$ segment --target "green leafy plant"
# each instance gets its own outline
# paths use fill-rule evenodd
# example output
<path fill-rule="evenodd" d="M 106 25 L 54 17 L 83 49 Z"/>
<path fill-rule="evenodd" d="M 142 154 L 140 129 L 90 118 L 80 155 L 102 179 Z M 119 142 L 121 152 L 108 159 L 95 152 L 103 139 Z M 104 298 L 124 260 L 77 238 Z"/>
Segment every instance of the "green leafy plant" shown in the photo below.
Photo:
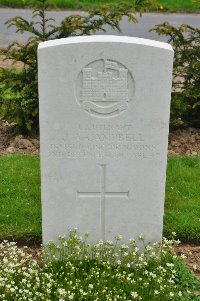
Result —
<path fill-rule="evenodd" d="M 153 29 L 160 35 L 165 35 L 169 37 L 169 41 L 172 45 L 175 51 L 174 62 L 173 83 L 173 87 L 171 111 L 171 125 L 184 125 L 189 126 L 200 127 L 200 29 L 189 26 L 184 24 L 177 28 L 173 26 L 166 22 L 162 24 L 158 25 Z"/>
<path fill-rule="evenodd" d="M 127 16 L 128 20 L 134 23 L 138 22 L 135 16 L 135 12 L 141 12 L 154 4 L 154 0 L 134 0 L 129 3 L 123 3 L 116 5 L 109 5 L 89 11 L 86 16 L 74 15 L 67 16 L 57 27 L 53 19 L 47 17 L 46 11 L 48 7 L 47 0 L 38 0 L 39 7 L 33 11 L 32 19 L 30 22 L 20 17 L 16 17 L 6 22 L 8 27 L 15 26 L 17 32 L 21 33 L 28 32 L 32 35 L 24 46 L 17 43 L 13 43 L 6 49 L 0 50 L 6 59 L 11 59 L 14 63 L 21 62 L 22 66 L 21 70 L 16 71 L 11 69 L 0 68 L 0 119 L 4 119 L 10 122 L 15 122 L 21 133 L 38 133 L 39 129 L 38 95 L 37 80 L 37 49 L 39 42 L 48 40 L 64 38 L 72 36 L 90 35 L 94 33 L 98 30 L 105 31 L 105 24 L 116 30 L 120 31 L 120 22 L 123 16 Z"/>
<path fill-rule="evenodd" d="M 163 301 L 181 301 L 198 300 L 188 288 L 188 282 L 191 290 L 197 290 L 200 284 L 198 280 L 191 276 L 191 273 L 186 271 L 182 260 L 177 258 L 173 253 L 173 247 L 179 242 L 172 238 L 171 240 L 163 239 L 163 241 L 152 244 L 145 243 L 144 239 L 141 235 L 139 239 L 140 249 L 138 249 L 135 239 L 130 239 L 128 245 L 120 243 L 122 237 L 117 235 L 114 242 L 110 241 L 100 241 L 95 244 L 88 243 L 88 234 L 80 236 L 75 229 L 71 229 L 66 237 L 59 237 L 58 244 L 51 242 L 46 246 L 43 247 L 43 255 L 39 264 L 29 255 L 23 250 L 18 249 L 15 243 L 10 243 L 6 241 L 0 244 L 0 300 L 13 301 L 13 300 L 60 301 L 80 300 L 85 301 L 93 300 L 102 301 L 130 301 L 139 300 L 148 301 L 152 300 Z"/>

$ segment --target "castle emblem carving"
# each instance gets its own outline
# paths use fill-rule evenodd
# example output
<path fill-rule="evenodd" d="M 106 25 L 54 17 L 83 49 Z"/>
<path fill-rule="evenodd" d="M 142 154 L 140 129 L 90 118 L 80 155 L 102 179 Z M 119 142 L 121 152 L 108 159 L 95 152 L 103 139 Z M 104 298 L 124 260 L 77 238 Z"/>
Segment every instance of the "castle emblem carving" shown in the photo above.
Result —
<path fill-rule="evenodd" d="M 80 73 L 78 77 L 77 90 L 77 99 L 79 103 L 84 110 L 90 114 L 95 115 L 101 117 L 107 117 L 119 114 L 128 108 L 129 103 L 132 99 L 134 94 L 134 81 L 131 74 L 127 68 L 118 62 L 112 60 L 106 59 L 108 60 L 98 60 L 91 63 L 84 67 Z"/>

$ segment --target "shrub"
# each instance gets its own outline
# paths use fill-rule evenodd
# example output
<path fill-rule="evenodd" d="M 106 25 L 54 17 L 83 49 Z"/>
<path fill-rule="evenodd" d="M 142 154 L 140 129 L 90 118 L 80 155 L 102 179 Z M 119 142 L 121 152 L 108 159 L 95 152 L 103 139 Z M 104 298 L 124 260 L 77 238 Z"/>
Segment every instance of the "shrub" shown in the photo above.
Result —
<path fill-rule="evenodd" d="M 174 60 L 173 83 L 173 88 L 171 110 L 171 125 L 184 125 L 189 126 L 200 127 L 200 29 L 189 26 L 184 24 L 177 28 L 166 23 L 158 25 L 153 29 L 160 35 L 165 35 L 169 37 L 169 41 L 172 45 L 174 49 L 175 53 Z"/>
<path fill-rule="evenodd" d="M 39 42 L 54 39 L 65 38 L 71 36 L 89 35 L 99 30 L 105 31 L 105 25 L 120 31 L 120 22 L 123 16 L 127 16 L 129 21 L 133 22 L 137 22 L 135 15 L 136 12 L 140 12 L 145 8 L 154 3 L 154 0 L 133 0 L 131 4 L 123 3 L 117 5 L 107 6 L 103 6 L 100 8 L 89 11 L 86 16 L 74 15 L 67 16 L 60 24 L 59 26 L 55 26 L 54 19 L 46 17 L 46 12 L 48 5 L 46 0 L 38 0 L 39 8 L 33 11 L 32 19 L 30 22 L 20 17 L 16 17 L 6 22 L 8 27 L 15 26 L 18 33 L 30 32 L 32 36 L 24 46 L 17 43 L 13 43 L 6 49 L 2 49 L 1 53 L 8 59 L 11 59 L 15 62 L 21 62 L 23 67 L 20 71 L 12 70 L 8 70 L 4 68 L 0 68 L 0 119 L 4 119 L 10 122 L 15 122 L 22 133 L 38 133 L 39 129 L 38 93 L 37 82 L 37 48 Z"/>
<path fill-rule="evenodd" d="M 167 301 L 171 300 L 176 301 L 187 301 L 192 300 L 192 294 L 188 289 L 188 281 L 193 290 L 197 289 L 199 282 L 189 272 L 187 273 L 182 261 L 172 254 L 172 247 L 177 243 L 174 239 L 170 240 L 163 239 L 162 243 L 146 244 L 141 236 L 140 240 L 143 245 L 143 251 L 138 249 L 135 241 L 131 239 L 129 245 L 119 244 L 121 237 L 117 236 L 115 242 L 109 241 L 100 241 L 95 245 L 89 244 L 87 240 L 88 234 L 82 237 L 78 235 L 76 230 L 71 230 L 67 238 L 63 237 L 59 237 L 59 246 L 52 242 L 43 249 L 43 261 L 39 264 L 29 255 L 25 251 L 18 249 L 14 243 L 4 242 L 0 244 L 0 300 L 4 300 L 8 301 L 12 300 L 65 301 L 74 300 L 87 301 L 91 300 L 106 301 L 124 301 L 139 300 L 148 301 L 152 300 Z"/>

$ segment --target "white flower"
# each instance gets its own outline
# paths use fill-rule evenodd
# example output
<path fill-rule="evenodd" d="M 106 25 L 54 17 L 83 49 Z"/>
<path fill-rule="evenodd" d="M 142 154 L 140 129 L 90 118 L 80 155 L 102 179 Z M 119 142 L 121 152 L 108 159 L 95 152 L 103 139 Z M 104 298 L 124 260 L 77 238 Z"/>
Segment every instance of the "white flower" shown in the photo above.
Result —
<path fill-rule="evenodd" d="M 115 239 L 120 241 L 122 239 L 122 235 L 119 234 L 115 236 Z"/>
<path fill-rule="evenodd" d="M 60 288 L 59 287 L 58 292 L 61 296 L 65 296 L 66 293 L 65 289 Z"/>
<path fill-rule="evenodd" d="M 171 299 L 173 296 L 174 298 L 174 293 L 172 292 L 171 291 L 169 295 Z"/>
<path fill-rule="evenodd" d="M 179 255 L 182 256 L 180 257 L 184 259 L 188 257 L 184 254 Z"/>
<path fill-rule="evenodd" d="M 133 298 L 137 298 L 138 297 L 138 293 L 133 291 L 132 293 L 131 291 L 131 295 Z"/>

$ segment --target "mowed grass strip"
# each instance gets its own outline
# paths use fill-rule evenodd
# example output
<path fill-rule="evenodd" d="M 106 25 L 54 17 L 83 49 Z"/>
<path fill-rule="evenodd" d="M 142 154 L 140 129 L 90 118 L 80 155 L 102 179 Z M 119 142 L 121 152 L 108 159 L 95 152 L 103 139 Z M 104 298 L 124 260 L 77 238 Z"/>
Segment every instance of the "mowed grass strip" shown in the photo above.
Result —
<path fill-rule="evenodd" d="M 0 159 L 0 239 L 10 237 L 17 238 L 26 236 L 27 237 L 41 237 L 41 207 L 40 184 L 40 177 L 39 158 L 34 156 L 2 156 Z"/>
<path fill-rule="evenodd" d="M 22 156 L 17 155 L 13 156 L 0 156 L 0 239 L 11 237 L 15 238 L 24 237 L 30 238 L 31 237 L 41 238 L 41 210 L 40 187 L 40 178 L 39 157 L 35 156 Z M 172 231 L 177 232 L 177 237 L 183 241 L 187 241 L 200 242 L 200 157 L 171 157 L 168 161 L 166 192 L 165 212 L 164 221 L 164 235 L 170 238 Z"/>
<path fill-rule="evenodd" d="M 164 235 L 168 237 L 173 230 L 177 233 L 177 237 L 182 241 L 189 241 L 200 242 L 200 157 L 173 157 L 168 160 L 167 176 L 165 209 L 164 224 Z"/>
<path fill-rule="evenodd" d="M 86 10 L 88 9 L 100 7 L 102 5 L 109 4 L 113 4 L 130 3 L 134 1 L 130 0 L 76 0 L 49 0 L 48 2 L 50 6 L 50 8 L 54 9 L 58 8 L 71 9 L 79 9 Z M 157 1 L 160 5 L 160 10 L 176 12 L 176 11 L 181 12 L 192 12 L 196 11 L 200 8 L 200 4 L 197 2 L 193 0 L 157 0 Z M 0 0 L 0 6 L 15 7 L 32 7 L 36 5 L 37 1 L 35 0 Z"/>

